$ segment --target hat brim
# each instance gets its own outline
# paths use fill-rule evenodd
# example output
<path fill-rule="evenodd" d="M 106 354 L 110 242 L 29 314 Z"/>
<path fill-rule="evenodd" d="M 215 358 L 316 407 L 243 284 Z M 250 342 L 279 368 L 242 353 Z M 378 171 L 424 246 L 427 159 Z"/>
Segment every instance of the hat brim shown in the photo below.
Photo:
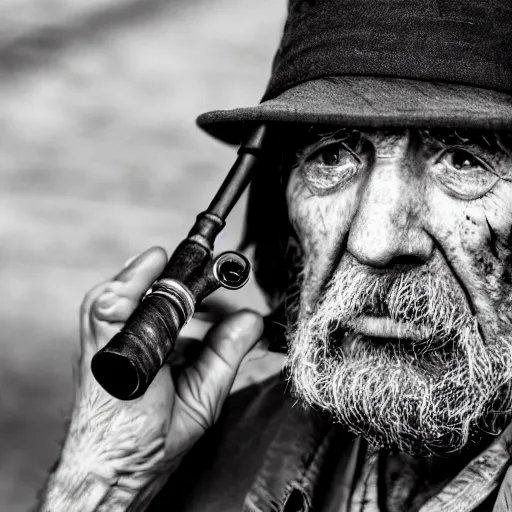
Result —
<path fill-rule="evenodd" d="M 292 87 L 275 98 L 264 101 L 257 106 L 208 112 L 198 117 L 197 122 L 200 127 L 216 138 L 228 143 L 239 144 L 247 132 L 257 123 L 290 123 L 321 124 L 337 126 L 380 127 L 430 127 L 469 128 L 487 130 L 512 130 L 512 97 L 504 92 L 456 84 L 381 77 L 353 76 L 337 76 L 308 81 Z"/>

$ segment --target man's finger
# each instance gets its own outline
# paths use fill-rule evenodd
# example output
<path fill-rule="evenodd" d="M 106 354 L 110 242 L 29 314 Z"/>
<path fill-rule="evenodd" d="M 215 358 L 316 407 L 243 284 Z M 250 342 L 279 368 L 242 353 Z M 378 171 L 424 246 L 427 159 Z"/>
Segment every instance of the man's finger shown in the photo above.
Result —
<path fill-rule="evenodd" d="M 136 306 L 131 298 L 122 297 L 111 291 L 107 291 L 99 297 L 95 304 L 94 311 L 94 316 L 96 319 L 110 323 L 125 323 L 134 310 Z"/>
<path fill-rule="evenodd" d="M 114 283 L 121 283 L 114 292 L 119 296 L 138 301 L 149 288 L 162 272 L 168 260 L 166 252 L 162 247 L 152 247 L 131 261 L 118 273 L 114 279 Z"/>
<path fill-rule="evenodd" d="M 87 293 L 82 304 L 81 311 L 82 342 L 93 341 L 92 337 L 100 335 L 97 331 L 101 321 L 109 323 L 124 322 L 130 315 L 139 303 L 140 299 L 162 272 L 167 262 L 167 255 L 164 249 L 157 246 L 149 249 L 130 261 L 116 276 L 113 280 L 107 281 L 100 284 Z"/>
<path fill-rule="evenodd" d="M 244 357 L 251 349 L 261 337 L 263 333 L 263 320 L 260 314 L 249 309 L 245 309 L 231 315 L 209 331 L 205 339 L 206 345 L 229 365 L 236 370 Z"/>
<path fill-rule="evenodd" d="M 207 428 L 217 419 L 225 399 L 229 392 L 241 362 L 244 357 L 260 338 L 263 332 L 263 319 L 258 313 L 248 310 L 242 310 L 229 317 L 211 330 L 206 339 L 204 348 L 197 360 L 180 375 L 177 384 L 177 391 L 182 401 L 176 407 L 185 407 L 184 416 L 190 418 L 195 425 L 200 424 L 203 428 Z"/>
<path fill-rule="evenodd" d="M 167 256 L 163 248 L 155 247 L 144 252 L 132 261 L 110 282 L 104 287 L 94 302 L 92 310 L 96 318 L 109 321 L 121 321 L 126 320 L 136 307 L 142 297 L 162 272 L 167 262 Z"/>

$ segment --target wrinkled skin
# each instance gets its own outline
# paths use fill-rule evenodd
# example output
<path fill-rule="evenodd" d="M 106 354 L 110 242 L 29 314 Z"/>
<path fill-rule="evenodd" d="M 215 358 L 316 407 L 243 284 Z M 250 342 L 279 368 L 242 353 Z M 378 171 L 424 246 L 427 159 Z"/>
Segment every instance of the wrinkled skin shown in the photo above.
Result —
<path fill-rule="evenodd" d="M 486 365 L 502 378 L 501 387 L 473 407 L 482 417 L 498 407 L 501 418 L 507 418 L 511 408 L 509 363 L 512 357 L 512 282 L 512 156 L 507 145 L 487 145 L 476 138 L 451 140 L 420 130 L 375 130 L 357 133 L 354 141 L 332 134 L 299 148 L 296 164 L 291 171 L 287 188 L 288 209 L 302 252 L 302 284 L 299 307 L 299 326 L 314 317 L 332 282 L 350 270 L 380 279 L 400 275 L 427 282 L 431 278 L 440 284 L 441 294 L 454 309 L 462 311 L 469 330 L 475 328 L 460 345 L 490 347 Z M 364 344 L 372 345 L 366 366 L 392 360 L 398 370 L 403 362 L 413 378 L 421 359 L 419 321 L 412 327 L 403 323 L 386 323 L 367 312 L 356 318 L 344 318 L 355 350 L 348 359 L 339 359 L 340 364 L 358 364 L 358 358 L 368 357 Z M 420 427 L 415 440 L 401 440 L 399 434 L 387 438 L 385 420 L 377 433 L 369 434 L 370 441 L 414 454 L 441 454 L 462 448 L 481 425 L 476 417 L 454 447 L 451 437 L 429 446 Z M 357 406 L 358 388 L 347 398 L 347 390 L 333 390 L 330 404 L 322 403 L 322 396 L 310 397 L 301 382 L 295 380 L 295 392 L 311 405 L 326 409 L 357 434 L 364 435 L 371 420 L 363 415 L 347 420 L 339 409 L 349 403 Z M 436 337 L 433 333 L 427 344 L 433 355 L 429 363 L 429 380 L 441 378 L 445 369 L 435 357 Z M 395 421 L 416 422 L 422 410 L 412 407 L 407 416 L 397 413 Z M 392 351 L 393 347 L 405 342 L 410 349 L 408 361 Z M 319 367 L 304 379 L 321 379 L 323 370 Z M 407 403 L 394 403 L 395 395 L 386 406 L 398 410 Z M 328 347 L 337 341 L 331 338 L 315 341 Z M 297 352 L 289 361 L 291 367 L 304 356 Z M 291 346 L 298 342 L 298 330 L 291 333 Z M 396 378 L 382 370 L 382 382 Z M 465 404 L 446 401 L 446 407 L 456 408 Z M 387 397 L 379 396 L 373 406 L 378 408 Z M 325 328 L 323 338 L 329 338 L 333 330 Z M 325 358 L 336 358 L 324 347 Z M 478 368 L 481 358 L 468 362 Z M 386 359 L 383 353 L 391 348 L 392 355 Z M 431 399 L 432 395 L 426 394 L 418 401 Z M 452 383 L 444 382 L 444 394 Z M 396 377 L 397 386 L 407 382 Z M 483 376 L 488 369 L 481 367 Z"/>
<path fill-rule="evenodd" d="M 87 293 L 82 304 L 80 357 L 75 366 L 75 397 L 70 424 L 58 464 L 50 476 L 41 498 L 39 512 L 144 511 L 184 456 L 219 416 L 224 402 L 232 387 L 242 359 L 262 335 L 262 319 L 258 314 L 244 309 L 230 316 L 207 332 L 199 352 L 196 344 L 191 352 L 188 338 L 180 338 L 173 361 L 184 368 L 179 374 L 167 364 L 160 370 L 144 395 L 134 400 L 125 401 L 114 398 L 101 387 L 91 372 L 91 358 L 117 333 L 133 312 L 148 289 L 162 272 L 169 258 L 163 248 L 153 247 L 128 262 L 116 276 L 97 285 Z M 204 335 L 208 323 L 196 318 L 187 327 L 188 333 Z"/>

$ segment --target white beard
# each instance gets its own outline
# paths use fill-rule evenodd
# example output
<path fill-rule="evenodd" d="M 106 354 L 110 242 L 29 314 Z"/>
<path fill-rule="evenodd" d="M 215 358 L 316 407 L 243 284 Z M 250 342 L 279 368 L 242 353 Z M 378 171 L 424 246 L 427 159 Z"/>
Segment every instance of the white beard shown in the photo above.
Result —
<path fill-rule="evenodd" d="M 512 341 L 498 335 L 493 339 L 483 339 L 461 289 L 451 274 L 442 268 L 423 268 L 400 274 L 375 274 L 344 257 L 314 313 L 308 316 L 302 311 L 289 334 L 289 353 L 287 363 L 294 392 L 308 405 L 326 412 L 356 435 L 364 437 L 372 444 L 388 447 L 414 455 L 442 455 L 463 449 L 470 441 L 479 441 L 486 433 L 497 434 L 499 424 L 512 408 L 511 388 L 512 376 Z M 357 328 L 359 315 L 372 312 L 412 325 L 427 335 L 421 340 L 385 340 L 365 337 L 358 334 Z"/>

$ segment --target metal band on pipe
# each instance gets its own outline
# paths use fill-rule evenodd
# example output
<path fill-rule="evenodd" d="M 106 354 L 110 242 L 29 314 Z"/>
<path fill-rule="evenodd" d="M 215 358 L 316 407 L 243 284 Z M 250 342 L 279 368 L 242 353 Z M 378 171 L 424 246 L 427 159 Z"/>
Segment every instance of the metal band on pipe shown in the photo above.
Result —
<path fill-rule="evenodd" d="M 163 296 L 171 300 L 179 306 L 186 324 L 191 318 L 195 310 L 196 301 L 188 288 L 179 281 L 169 278 L 165 278 L 156 282 L 148 293 L 145 298 L 150 295 L 158 295 Z"/>

